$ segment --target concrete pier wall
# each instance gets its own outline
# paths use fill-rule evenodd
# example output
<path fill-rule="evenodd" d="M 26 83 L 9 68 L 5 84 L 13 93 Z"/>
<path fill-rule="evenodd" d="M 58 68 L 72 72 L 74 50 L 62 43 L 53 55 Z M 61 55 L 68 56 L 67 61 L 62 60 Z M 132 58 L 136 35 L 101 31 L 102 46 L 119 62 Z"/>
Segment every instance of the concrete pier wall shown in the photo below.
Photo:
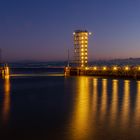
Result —
<path fill-rule="evenodd" d="M 118 68 L 114 67 L 115 68 L 111 67 L 98 67 L 98 70 L 96 67 L 96 69 L 93 67 L 82 68 L 70 67 L 66 67 L 64 70 L 64 71 L 66 74 L 66 76 L 78 76 L 82 75 L 91 76 L 102 76 L 113 77 L 117 77 L 136 78 L 140 79 L 140 68 L 138 67 L 116 67 Z"/>

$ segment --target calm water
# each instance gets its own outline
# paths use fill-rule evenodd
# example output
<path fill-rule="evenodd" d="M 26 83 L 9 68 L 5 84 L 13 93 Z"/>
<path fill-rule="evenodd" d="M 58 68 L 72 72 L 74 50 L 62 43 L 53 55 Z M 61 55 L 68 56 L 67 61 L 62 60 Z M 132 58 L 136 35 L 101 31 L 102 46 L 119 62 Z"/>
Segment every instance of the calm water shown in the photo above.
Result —
<path fill-rule="evenodd" d="M 133 80 L 115 79 L 110 79 L 95 77 L 64 77 L 60 75 L 39 76 L 13 75 L 10 80 L 0 80 L 0 139 L 4 140 L 7 139 L 23 140 L 21 139 L 30 140 L 64 140 L 62 139 L 71 140 L 136 140 L 140 140 L 140 81 Z"/>

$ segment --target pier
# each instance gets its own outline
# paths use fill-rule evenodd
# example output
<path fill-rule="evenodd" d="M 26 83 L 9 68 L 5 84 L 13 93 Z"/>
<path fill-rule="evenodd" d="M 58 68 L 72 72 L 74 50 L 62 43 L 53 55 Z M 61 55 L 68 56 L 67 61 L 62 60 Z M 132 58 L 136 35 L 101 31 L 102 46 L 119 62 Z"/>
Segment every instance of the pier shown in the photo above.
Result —
<path fill-rule="evenodd" d="M 64 75 L 67 76 L 79 76 L 83 75 L 88 76 L 100 76 L 113 77 L 120 78 L 118 77 L 127 78 L 131 78 L 140 79 L 140 66 L 94 66 L 90 67 L 65 67 L 64 70 Z"/>

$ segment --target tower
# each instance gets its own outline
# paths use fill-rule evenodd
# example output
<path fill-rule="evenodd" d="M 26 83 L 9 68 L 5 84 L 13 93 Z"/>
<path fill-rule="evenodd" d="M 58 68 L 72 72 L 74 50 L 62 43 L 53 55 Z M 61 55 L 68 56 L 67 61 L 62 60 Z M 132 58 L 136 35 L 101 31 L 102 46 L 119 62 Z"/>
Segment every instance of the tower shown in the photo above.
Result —
<path fill-rule="evenodd" d="M 86 67 L 88 64 L 88 38 L 91 33 L 85 30 L 77 30 L 73 33 L 74 37 L 74 64 L 75 62 L 76 66 L 81 67 Z"/>

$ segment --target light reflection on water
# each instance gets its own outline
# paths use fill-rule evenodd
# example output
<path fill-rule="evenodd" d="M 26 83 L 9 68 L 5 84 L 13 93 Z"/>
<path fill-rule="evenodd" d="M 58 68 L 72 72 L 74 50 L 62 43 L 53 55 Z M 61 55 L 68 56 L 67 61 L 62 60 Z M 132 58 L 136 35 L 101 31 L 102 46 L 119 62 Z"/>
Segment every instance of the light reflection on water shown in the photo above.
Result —
<path fill-rule="evenodd" d="M 87 77 L 81 77 L 81 78 L 77 80 L 77 85 L 76 85 L 78 90 L 77 93 L 74 106 L 74 110 L 72 115 L 71 126 L 70 132 L 72 137 L 70 139 L 76 140 L 77 139 L 85 139 L 87 137 L 89 130 L 90 121 L 89 106 L 89 87 L 88 83 L 89 81 Z"/>
<path fill-rule="evenodd" d="M 138 127 L 139 129 L 140 125 L 140 81 L 137 81 L 137 92 L 136 97 L 135 108 L 134 119 L 135 127 Z"/>
<path fill-rule="evenodd" d="M 122 103 L 121 118 L 121 124 L 123 129 L 124 127 L 124 129 L 128 127 L 129 123 L 129 119 L 130 113 L 129 115 L 130 111 L 130 81 L 129 80 L 125 80 L 124 83 L 124 90 Z"/>
<path fill-rule="evenodd" d="M 109 113 L 110 117 L 110 125 L 113 126 L 116 124 L 116 118 L 117 120 L 116 116 L 117 118 L 118 108 L 118 80 L 112 80 L 112 97 L 110 109 L 110 115 Z"/>
<path fill-rule="evenodd" d="M 51 134 L 51 139 L 57 138 L 71 140 L 104 140 L 102 139 L 110 140 L 114 139 L 115 140 L 125 139 L 129 140 L 134 139 L 140 139 L 140 81 L 131 80 L 115 79 L 109 79 L 94 77 L 68 77 L 64 78 L 63 76 L 51 76 L 46 76 L 40 78 L 36 77 L 32 78 L 16 78 L 10 83 L 9 79 L 5 80 L 4 85 L 4 97 L 2 101 L 2 119 L 0 122 L 9 123 L 10 117 L 13 115 L 13 120 L 22 120 L 26 119 L 29 124 L 31 121 L 30 128 L 32 128 L 32 125 L 38 123 L 37 132 L 39 131 L 40 133 L 44 132 L 43 136 L 47 139 L 47 135 Z M 21 116 L 22 111 L 19 113 L 15 111 L 14 116 L 12 111 L 9 115 L 11 108 L 10 103 L 14 102 L 12 107 L 13 107 L 17 110 L 23 109 L 23 113 Z M 15 124 L 16 121 L 13 123 L 17 132 L 17 128 L 22 127 L 23 124 Z M 12 99 L 10 97 L 10 92 L 16 92 L 16 94 L 12 94 Z M 28 126 L 25 120 L 25 127 L 29 127 Z M 18 109 L 15 105 L 21 105 Z M 23 129 L 29 132 L 28 128 Z M 34 114 L 32 114 L 31 110 L 34 110 Z M 20 118 L 16 118 L 17 113 Z M 23 117 L 26 113 L 27 118 Z M 52 127 L 52 122 L 55 122 Z M 33 138 L 36 138 L 37 133 Z M 18 90 L 18 96 L 16 95 L 17 93 Z M 40 91 L 43 89 L 43 92 Z M 21 93 L 20 95 L 19 90 Z"/>
<path fill-rule="evenodd" d="M 9 78 L 5 78 L 4 81 L 4 91 L 3 106 L 2 111 L 3 119 L 3 123 L 6 124 L 9 118 L 10 106 L 10 79 Z"/>
<path fill-rule="evenodd" d="M 115 139 L 115 137 L 117 137 L 116 139 L 122 139 L 120 138 L 127 139 L 132 139 L 134 133 L 133 129 L 136 125 L 138 130 L 140 130 L 140 82 L 137 82 L 137 91 L 135 107 L 132 111 L 130 105 L 131 107 L 130 87 L 131 81 L 129 80 L 123 80 L 122 79 L 123 83 L 118 83 L 121 81 L 114 79 L 108 79 L 101 79 L 95 78 L 81 77 L 79 78 L 78 79 L 78 83 L 76 86 L 78 87 L 78 91 L 76 91 L 75 95 L 76 101 L 75 99 L 75 103 L 73 106 L 73 110 L 74 114 L 72 114 L 72 117 L 69 128 L 71 133 L 70 134 L 72 140 L 78 139 L 79 140 L 93 139 L 97 140 L 104 139 Z M 134 116 L 134 122 L 133 124 L 131 118 L 130 120 L 130 115 L 135 115 Z M 119 97 L 119 92 L 121 92 L 121 97 Z M 112 88 L 108 87 L 110 83 Z M 122 90 L 119 90 L 119 87 L 122 87 Z M 137 135 L 139 136 L 138 134 L 134 136 L 138 139 Z M 127 131 L 129 130 L 133 130 L 131 132 Z M 131 128 L 129 128 L 129 127 L 131 123 Z M 110 82 L 108 81 L 112 81 L 112 83 Z M 135 84 L 134 82 L 133 80 L 133 84 Z M 136 113 L 132 114 L 132 112 Z M 132 135 L 129 137 L 127 136 Z M 92 102 L 92 104 L 89 103 Z"/>
<path fill-rule="evenodd" d="M 106 113 L 107 113 L 107 79 L 102 79 L 102 91 L 101 100 L 100 113 L 100 120 L 101 122 L 104 121 Z"/>

